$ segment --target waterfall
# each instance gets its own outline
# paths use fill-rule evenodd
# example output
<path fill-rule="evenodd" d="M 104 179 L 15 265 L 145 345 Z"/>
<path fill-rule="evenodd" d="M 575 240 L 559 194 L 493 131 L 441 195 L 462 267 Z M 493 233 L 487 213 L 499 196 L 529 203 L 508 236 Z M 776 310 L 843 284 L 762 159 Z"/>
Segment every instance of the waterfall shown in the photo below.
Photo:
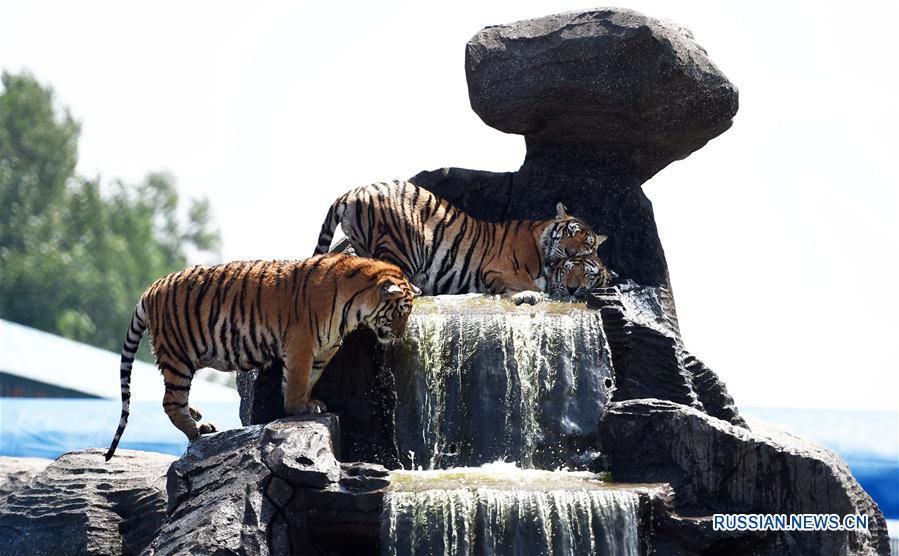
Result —
<path fill-rule="evenodd" d="M 636 493 L 620 486 L 604 484 L 590 473 L 522 470 L 511 464 L 494 464 L 482 467 L 432 471 L 399 471 L 391 474 L 391 487 L 385 499 L 382 518 L 381 551 L 383 555 L 398 556 L 410 554 L 453 555 L 610 555 L 635 556 L 640 553 L 638 526 L 639 497 Z"/>
<path fill-rule="evenodd" d="M 397 386 L 397 444 L 405 466 L 417 465 L 429 469 L 481 464 L 502 459 L 517 462 L 524 467 L 555 468 L 588 468 L 598 454 L 594 451 L 596 427 L 613 388 L 610 358 L 599 315 L 582 304 L 543 302 L 535 306 L 518 306 L 496 297 L 471 295 L 422 298 L 417 300 L 404 338 L 389 354 Z"/>

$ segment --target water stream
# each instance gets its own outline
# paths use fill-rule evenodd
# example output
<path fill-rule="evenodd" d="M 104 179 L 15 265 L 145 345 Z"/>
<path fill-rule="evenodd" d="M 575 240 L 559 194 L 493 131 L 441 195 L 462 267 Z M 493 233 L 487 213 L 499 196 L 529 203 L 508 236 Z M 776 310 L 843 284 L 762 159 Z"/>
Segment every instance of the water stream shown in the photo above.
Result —
<path fill-rule="evenodd" d="M 476 468 L 424 471 L 398 471 L 391 474 L 391 486 L 384 503 L 381 538 L 382 554 L 392 556 L 419 554 L 444 555 L 613 555 L 629 556 L 640 554 L 638 523 L 639 496 L 625 486 L 604 483 L 595 475 L 584 472 L 523 470 L 509 463 L 495 463 Z"/>
<path fill-rule="evenodd" d="M 475 295 L 417 299 L 404 340 L 391 353 L 391 364 L 396 380 L 398 401 L 396 410 L 397 444 L 405 468 L 441 469 L 456 466 L 474 466 L 497 460 L 515 461 L 525 468 L 590 468 L 598 454 L 594 450 L 597 424 L 613 388 L 610 358 L 599 314 L 579 304 L 546 302 L 533 306 L 518 306 L 495 297 Z"/>

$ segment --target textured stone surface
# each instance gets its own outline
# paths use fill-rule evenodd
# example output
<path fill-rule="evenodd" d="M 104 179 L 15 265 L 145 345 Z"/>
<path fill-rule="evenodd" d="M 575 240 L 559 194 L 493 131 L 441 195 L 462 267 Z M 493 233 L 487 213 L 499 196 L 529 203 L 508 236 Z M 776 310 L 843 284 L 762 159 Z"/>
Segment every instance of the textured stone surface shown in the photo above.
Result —
<path fill-rule="evenodd" d="M 26 486 L 10 495 L 0 506 L 0 550 L 5 556 L 43 554 L 139 554 L 152 541 L 164 518 L 166 502 L 165 473 L 174 458 L 166 455 L 120 449 L 112 460 L 104 462 L 104 450 L 94 449 L 63 454 Z"/>
<path fill-rule="evenodd" d="M 393 410 L 396 404 L 396 395 L 392 373 L 384 366 L 385 350 L 369 329 L 361 328 L 348 335 L 341 348 L 326 368 L 313 390 L 313 397 L 324 402 L 329 411 L 341 416 L 341 426 L 338 457 L 348 461 L 369 461 L 381 463 L 391 468 L 399 468 L 399 458 L 395 444 Z M 283 367 L 279 361 L 267 368 L 238 374 L 238 388 L 241 398 L 241 420 L 244 425 L 265 424 L 285 416 L 281 386 Z"/>
<path fill-rule="evenodd" d="M 602 9 L 553 15 L 483 29 L 469 41 L 466 51 L 466 68 L 471 106 L 486 124 L 505 132 L 526 135 L 529 151 L 552 151 L 561 146 L 573 147 L 589 155 L 613 160 L 625 166 L 630 173 L 643 181 L 674 160 L 682 159 L 730 127 L 737 110 L 737 90 L 711 62 L 686 28 L 623 9 Z"/>
<path fill-rule="evenodd" d="M 654 398 L 672 401 L 699 409 L 712 416 L 745 428 L 745 423 L 720 378 L 700 361 L 684 349 L 679 333 L 677 320 L 665 308 L 671 292 L 664 288 L 641 286 L 628 281 L 614 287 L 599 289 L 588 300 L 588 306 L 600 312 L 612 355 L 616 384 L 613 401 L 633 399 Z"/>
<path fill-rule="evenodd" d="M 0 505 L 12 493 L 27 485 L 33 477 L 45 469 L 52 461 L 45 458 L 19 457 L 14 457 L 0 456 Z"/>
<path fill-rule="evenodd" d="M 734 426 L 689 407 L 667 401 L 644 399 L 611 403 L 601 423 L 601 444 L 615 480 L 630 481 L 669 482 L 677 494 L 676 510 L 683 516 L 706 516 L 716 513 L 807 513 L 862 514 L 868 516 L 868 534 L 852 532 L 784 532 L 771 536 L 746 540 L 752 547 L 744 546 L 732 554 L 889 554 L 888 539 L 883 514 L 855 480 L 844 462 L 832 452 L 760 423 L 753 422 L 751 430 Z"/>
<path fill-rule="evenodd" d="M 186 454 L 172 465 L 168 475 L 168 518 L 148 551 L 150 555 L 177 554 L 317 554 L 361 540 L 367 542 L 370 550 L 353 553 L 375 553 L 377 548 L 376 527 L 369 526 L 368 533 L 360 523 L 377 522 L 382 489 L 389 484 L 384 468 L 367 464 L 339 464 L 334 454 L 334 440 L 339 433 L 335 415 L 325 414 L 317 417 L 280 419 L 267 425 L 252 426 L 202 437 L 190 445 Z"/>

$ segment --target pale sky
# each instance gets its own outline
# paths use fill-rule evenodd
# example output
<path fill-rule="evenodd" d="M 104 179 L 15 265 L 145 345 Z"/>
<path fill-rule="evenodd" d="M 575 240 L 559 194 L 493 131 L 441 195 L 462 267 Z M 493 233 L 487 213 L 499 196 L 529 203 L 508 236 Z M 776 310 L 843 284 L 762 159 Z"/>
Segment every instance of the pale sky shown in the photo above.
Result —
<path fill-rule="evenodd" d="M 409 177 L 421 170 L 452 166 L 498 171 L 516 170 L 524 157 L 524 140 L 486 127 L 470 109 L 464 73 L 464 44 L 483 26 L 592 6 L 586 3 L 544 0 L 425 2 L 260 2 L 227 7 L 221 2 L 57 2 L 1 0 L 0 5 L 0 68 L 11 71 L 29 68 L 42 83 L 50 84 L 83 125 L 79 172 L 136 181 L 152 170 L 171 170 L 185 196 L 208 195 L 223 236 L 225 259 L 304 257 L 310 255 L 327 208 L 346 189 L 374 181 Z M 643 187 L 654 205 L 687 347 L 723 377 L 739 406 L 899 409 L 899 305 L 895 294 L 899 247 L 899 197 L 894 162 L 899 149 L 895 33 L 899 3 L 745 2 L 679 2 L 646 0 L 619 4 L 687 26 L 712 59 L 740 90 L 740 109 L 733 128 L 690 157 L 663 170 Z"/>

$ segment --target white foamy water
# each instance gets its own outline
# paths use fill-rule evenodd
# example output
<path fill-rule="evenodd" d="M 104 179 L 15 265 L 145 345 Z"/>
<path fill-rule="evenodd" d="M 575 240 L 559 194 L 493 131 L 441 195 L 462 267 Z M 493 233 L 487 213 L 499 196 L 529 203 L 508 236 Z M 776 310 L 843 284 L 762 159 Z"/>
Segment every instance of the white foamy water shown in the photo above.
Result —
<path fill-rule="evenodd" d="M 508 463 L 495 463 L 476 468 L 421 471 L 400 471 L 391 473 L 391 488 L 385 499 L 381 538 L 382 554 L 396 556 L 416 554 L 451 555 L 582 555 L 603 554 L 628 556 L 639 554 L 640 547 L 638 525 L 639 498 L 636 492 L 621 486 L 602 482 L 597 475 L 584 472 L 524 470 Z"/>
<path fill-rule="evenodd" d="M 394 366 L 398 385 L 398 441 L 401 454 L 416 453 L 416 466 L 433 469 L 457 465 L 476 465 L 499 458 L 517 461 L 524 467 L 555 467 L 568 462 L 570 455 L 586 449 L 581 438 L 595 428 L 612 388 L 610 357 L 598 312 L 586 309 L 584 305 L 544 301 L 535 306 L 519 306 L 492 296 L 440 296 L 417 301 Z"/>

